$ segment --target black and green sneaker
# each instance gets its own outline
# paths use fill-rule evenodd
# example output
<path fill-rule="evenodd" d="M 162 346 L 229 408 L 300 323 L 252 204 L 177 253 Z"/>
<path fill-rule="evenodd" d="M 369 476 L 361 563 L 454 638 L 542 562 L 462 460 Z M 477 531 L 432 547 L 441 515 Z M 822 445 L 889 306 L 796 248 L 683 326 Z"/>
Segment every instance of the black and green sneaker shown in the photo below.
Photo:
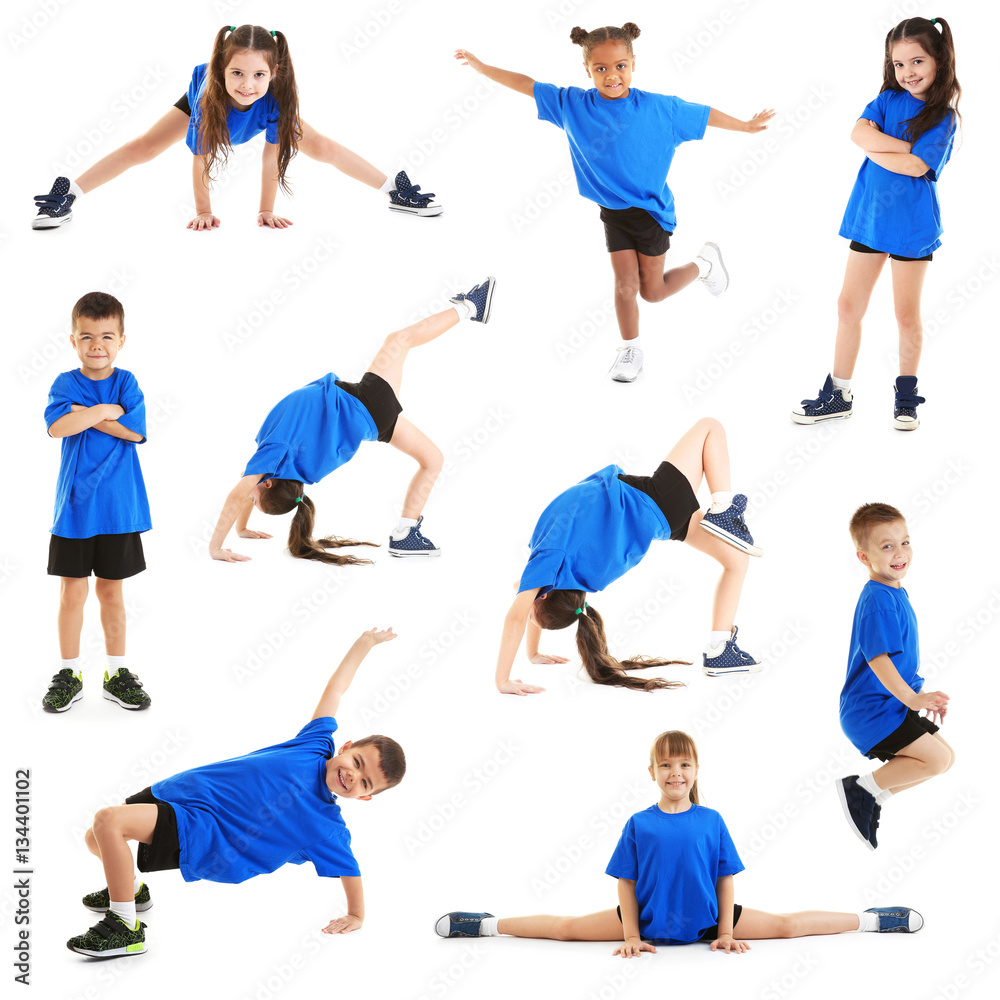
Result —
<path fill-rule="evenodd" d="M 106 887 L 99 891 L 88 894 L 82 900 L 83 905 L 88 909 L 94 912 L 103 913 L 108 911 L 110 907 L 110 896 L 109 891 Z M 137 912 L 149 910 L 153 905 L 148 886 L 143 882 L 134 898 Z"/>
<path fill-rule="evenodd" d="M 105 958 L 145 954 L 145 924 L 137 921 L 135 929 L 130 929 L 118 915 L 109 911 L 103 919 L 83 935 L 71 938 L 66 944 L 70 950 L 90 957 Z"/>
<path fill-rule="evenodd" d="M 140 710 L 148 708 L 151 703 L 151 699 L 142 689 L 143 685 L 136 675 L 124 668 L 120 668 L 110 679 L 107 670 L 105 674 L 103 687 L 104 691 L 103 698 L 115 702 L 122 707 L 129 710 Z"/>
<path fill-rule="evenodd" d="M 83 697 L 82 688 L 82 673 L 74 674 L 70 668 L 63 668 L 57 674 L 53 676 L 48 690 L 42 701 L 42 707 L 46 712 L 57 713 L 67 711 L 72 705 Z"/>

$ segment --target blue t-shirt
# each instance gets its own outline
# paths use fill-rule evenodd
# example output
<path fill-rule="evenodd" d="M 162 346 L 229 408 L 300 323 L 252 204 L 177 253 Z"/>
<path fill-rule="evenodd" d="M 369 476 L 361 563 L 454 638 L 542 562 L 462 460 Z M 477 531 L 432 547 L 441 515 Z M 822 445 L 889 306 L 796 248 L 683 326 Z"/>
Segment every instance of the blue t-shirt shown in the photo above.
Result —
<path fill-rule="evenodd" d="M 363 441 L 378 440 L 378 430 L 371 415 L 359 399 L 335 385 L 337 375 L 330 373 L 285 396 L 268 414 L 256 437 L 257 450 L 246 466 L 244 475 L 262 474 L 266 478 L 290 479 L 309 484 L 316 483 L 352 458 Z"/>
<path fill-rule="evenodd" d="M 545 508 L 536 525 L 530 543 L 531 554 L 520 579 L 518 592 L 538 588 L 544 593 L 554 589 L 581 590 L 590 593 L 599 592 L 641 561 L 653 541 L 670 537 L 671 529 L 665 517 L 651 497 L 617 479 L 622 470 L 616 465 L 609 465 L 562 493 Z"/>
<path fill-rule="evenodd" d="M 907 257 L 921 257 L 931 253 L 941 245 L 942 224 L 937 189 L 938 175 L 950 158 L 955 131 L 952 115 L 948 115 L 942 122 L 922 135 L 911 147 L 911 153 L 928 165 L 928 171 L 922 177 L 912 177 L 887 170 L 866 157 L 859 171 L 840 229 L 840 235 L 880 251 Z M 887 90 L 882 92 L 864 110 L 861 117 L 875 122 L 886 135 L 906 141 L 906 123 L 922 110 L 924 103 L 907 92 Z"/>
<path fill-rule="evenodd" d="M 885 688 L 868 664 L 880 654 L 888 654 L 903 680 L 915 692 L 920 692 L 924 682 L 918 673 L 919 657 L 917 621 L 905 589 L 888 586 L 870 579 L 863 589 L 855 611 L 846 679 L 840 699 L 840 714 L 842 729 L 859 751 L 866 754 L 901 725 L 907 708 Z"/>
<path fill-rule="evenodd" d="M 360 871 L 350 848 L 350 836 L 335 797 L 325 782 L 327 758 L 336 755 L 332 733 L 338 728 L 332 716 L 311 720 L 292 740 L 239 757 L 185 771 L 152 785 L 152 795 L 170 804 L 176 815 L 180 853 L 180 870 L 186 882 L 201 879 L 236 884 L 256 875 L 272 872 L 287 863 L 301 864 L 310 860 L 321 877 L 360 876 Z"/>
<path fill-rule="evenodd" d="M 278 144 L 278 122 L 280 114 L 278 105 L 269 88 L 268 92 L 243 112 L 232 106 L 227 117 L 230 145 L 234 147 L 248 141 L 264 130 L 267 143 Z M 198 131 L 201 115 L 200 103 L 205 87 L 207 63 L 194 68 L 187 94 L 191 115 L 186 140 L 187 147 L 196 155 L 200 152 L 198 145 Z"/>
<path fill-rule="evenodd" d="M 72 404 L 91 406 L 110 403 L 122 406 L 125 412 L 116 422 L 143 437 L 143 442 L 130 442 L 91 427 L 75 435 L 62 437 L 60 467 L 57 483 L 54 520 L 50 533 L 67 538 L 88 538 L 96 535 L 143 532 L 151 529 L 150 512 L 136 445 L 144 442 L 146 430 L 144 397 L 135 378 L 130 372 L 116 368 L 108 378 L 93 380 L 74 370 L 60 374 L 51 387 L 45 412 L 46 428 L 71 411 Z"/>
<path fill-rule="evenodd" d="M 631 88 L 627 97 L 611 100 L 602 97 L 596 89 L 564 88 L 536 82 L 533 90 L 539 118 L 553 123 L 566 131 L 580 194 L 604 207 L 619 210 L 635 207 L 646 210 L 664 230 L 673 231 L 676 226 L 673 196 L 665 181 L 677 146 L 684 141 L 704 138 L 710 111 L 709 106 L 690 103 L 677 98 Z"/>
<path fill-rule="evenodd" d="M 721 815 L 712 809 L 692 804 L 688 810 L 678 813 L 665 813 L 655 804 L 628 819 L 606 871 L 609 876 L 636 881 L 635 891 L 639 909 L 639 933 L 644 940 L 676 944 L 693 943 L 719 922 L 716 879 L 744 871 L 744 867 Z"/>

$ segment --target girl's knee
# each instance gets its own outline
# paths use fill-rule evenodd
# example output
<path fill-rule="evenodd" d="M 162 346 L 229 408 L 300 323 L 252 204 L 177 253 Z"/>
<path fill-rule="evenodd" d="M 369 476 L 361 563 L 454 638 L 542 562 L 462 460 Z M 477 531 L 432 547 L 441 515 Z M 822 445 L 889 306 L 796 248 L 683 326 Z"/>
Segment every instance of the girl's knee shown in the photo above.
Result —
<path fill-rule="evenodd" d="M 775 937 L 782 938 L 790 938 L 800 936 L 801 932 L 801 923 L 796 914 L 778 914 L 775 918 L 776 922 Z"/>
<path fill-rule="evenodd" d="M 99 602 L 103 605 L 106 605 L 122 601 L 122 581 L 118 580 L 107 580 L 98 578 L 95 584 L 95 592 Z"/>
<path fill-rule="evenodd" d="M 63 578 L 61 583 L 60 598 L 61 603 L 64 607 L 75 608 L 81 607 L 85 604 L 89 591 L 89 578 Z"/>
<path fill-rule="evenodd" d="M 569 941 L 574 940 L 574 918 L 570 917 L 558 917 L 553 919 L 553 926 L 552 931 L 554 940 Z"/>
<path fill-rule="evenodd" d="M 695 423 L 695 427 L 706 434 L 713 433 L 725 433 L 724 427 L 718 419 L 711 417 L 702 417 Z"/>
<path fill-rule="evenodd" d="M 442 451 L 435 445 L 431 445 L 424 463 L 425 467 L 436 475 L 440 473 L 443 467 L 444 461 L 444 456 Z"/>
<path fill-rule="evenodd" d="M 838 309 L 838 320 L 842 323 L 858 323 L 863 319 L 866 309 L 865 304 L 859 301 L 853 296 L 842 294 L 838 299 L 837 307 Z"/>
<path fill-rule="evenodd" d="M 640 293 L 641 285 L 638 276 L 617 276 L 615 280 L 615 293 L 618 298 L 630 300 L 634 300 Z"/>

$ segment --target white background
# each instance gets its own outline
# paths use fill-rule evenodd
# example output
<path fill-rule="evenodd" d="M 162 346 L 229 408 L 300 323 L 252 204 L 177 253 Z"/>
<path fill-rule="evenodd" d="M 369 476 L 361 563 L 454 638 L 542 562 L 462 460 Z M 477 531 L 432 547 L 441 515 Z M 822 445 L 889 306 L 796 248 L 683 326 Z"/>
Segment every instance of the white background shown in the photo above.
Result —
<path fill-rule="evenodd" d="M 8 107 L 2 236 L 7 363 L 1 371 L 9 462 L 3 554 L 8 669 L 6 774 L 30 766 L 33 778 L 32 990 L 45 998 L 171 997 L 210 984 L 220 997 L 391 996 L 651 996 L 695 985 L 713 995 L 824 997 L 886 988 L 912 997 L 995 996 L 1000 945 L 992 851 L 997 814 L 992 760 L 997 612 L 993 411 L 997 286 L 996 126 L 987 97 L 996 46 L 981 4 L 741 2 L 684 4 L 400 2 L 388 4 L 126 3 L 37 0 L 4 12 Z M 705 678 L 696 666 L 664 669 L 690 686 L 649 695 L 583 683 L 570 631 L 548 635 L 542 649 L 575 657 L 565 668 L 517 663 L 513 675 L 547 685 L 545 695 L 501 698 L 491 684 L 500 628 L 537 514 L 555 494 L 610 461 L 648 474 L 691 421 L 717 415 L 728 428 L 735 488 L 753 496 L 751 528 L 767 554 L 751 566 L 738 618 L 742 644 L 769 657 L 768 671 L 745 680 Z M 236 887 L 154 875 L 146 957 L 90 964 L 63 946 L 95 920 L 77 901 L 105 880 L 81 840 L 95 810 L 178 770 L 288 739 L 309 717 L 328 676 L 358 632 L 392 625 L 401 638 L 372 652 L 342 707 L 340 738 L 385 731 L 405 745 L 410 769 L 398 790 L 344 809 L 364 878 L 368 916 L 360 933 L 334 939 L 317 931 L 343 909 L 340 886 L 294 866 Z M 410 356 L 401 396 L 408 416 L 440 444 L 450 463 L 426 510 L 426 532 L 444 551 L 439 561 L 398 561 L 375 549 L 375 566 L 335 570 L 290 559 L 282 544 L 288 518 L 268 519 L 274 542 L 230 541 L 254 560 L 241 566 L 210 562 L 204 544 L 267 411 L 282 395 L 329 370 L 357 379 L 384 336 L 490 273 L 499 281 L 489 326 L 464 325 Z M 855 381 L 853 420 L 820 429 L 792 425 L 787 411 L 817 389 L 829 367 L 847 242 L 835 235 L 861 156 L 848 137 L 855 119 L 880 88 L 883 35 L 906 11 L 949 17 L 956 35 L 966 128 L 940 183 L 946 240 L 927 273 L 920 431 L 905 436 L 890 429 L 895 338 L 888 268 L 873 297 Z M 454 47 L 558 85 L 588 85 L 568 30 L 633 19 L 641 26 L 634 83 L 745 117 L 773 105 L 780 117 L 763 137 L 717 131 L 680 149 L 670 175 L 680 221 L 668 262 L 687 262 L 705 238 L 722 245 L 733 283 L 718 301 L 699 287 L 641 310 L 647 372 L 631 387 L 605 380 L 617 339 L 599 209 L 577 196 L 565 138 L 523 96 L 494 87 L 451 59 Z M 736 900 L 769 911 L 913 904 L 928 920 L 920 935 L 757 942 L 748 955 L 728 958 L 693 945 L 623 964 L 606 944 L 437 940 L 432 922 L 447 909 L 581 913 L 616 905 L 615 883 L 602 873 L 627 815 L 656 800 L 644 768 L 652 738 L 676 726 L 699 740 L 703 802 L 723 812 L 748 870 L 736 879 Z M 104 661 L 96 599 L 87 603 L 85 700 L 61 717 L 37 707 L 57 663 L 57 582 L 44 573 L 59 449 L 41 425 L 48 386 L 76 362 L 66 335 L 72 302 L 97 287 L 124 300 L 128 341 L 119 359 L 146 392 L 149 440 L 140 450 L 155 528 L 143 538 L 149 570 L 126 583 L 129 662 L 153 696 L 152 710 L 132 716 L 99 697 Z M 377 194 L 302 156 L 291 165 L 295 199 L 278 201 L 293 230 L 256 229 L 260 145 L 239 148 L 212 199 L 221 230 L 191 234 L 190 154 L 182 145 L 81 200 L 64 230 L 31 232 L 31 196 L 149 127 L 183 92 L 222 22 L 279 26 L 291 40 L 304 119 L 393 173 L 402 166 L 446 205 L 441 219 L 396 217 Z M 906 583 L 920 622 L 925 678 L 953 696 L 945 733 L 958 752 L 954 770 L 886 806 L 878 853 L 869 855 L 845 826 L 832 783 L 867 766 L 840 732 L 837 713 L 853 607 L 864 578 L 845 528 L 853 509 L 871 499 L 898 504 L 909 516 L 916 560 Z M 615 650 L 701 659 L 716 568 L 686 546 L 664 544 L 593 603 L 607 619 Z M 413 469 L 401 454 L 376 444 L 314 489 L 320 530 L 385 542 Z M 13 953 L 12 892 L 0 893 L 4 954 Z"/>

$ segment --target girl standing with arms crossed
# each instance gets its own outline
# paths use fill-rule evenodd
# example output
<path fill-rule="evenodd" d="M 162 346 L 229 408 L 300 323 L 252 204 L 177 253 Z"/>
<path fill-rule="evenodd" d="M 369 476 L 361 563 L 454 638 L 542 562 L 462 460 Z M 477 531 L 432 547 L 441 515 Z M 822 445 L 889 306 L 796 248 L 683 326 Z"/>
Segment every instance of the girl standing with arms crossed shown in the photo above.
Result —
<path fill-rule="evenodd" d="M 639 339 L 637 296 L 655 303 L 679 292 L 698 278 L 714 296 L 724 292 L 730 282 L 717 245 L 706 242 L 694 261 L 664 272 L 665 258 L 676 223 L 673 196 L 665 180 L 676 149 L 682 142 L 703 138 L 707 126 L 754 133 L 764 130 L 775 112 L 766 110 L 743 122 L 709 107 L 631 87 L 635 62 L 631 43 L 641 32 L 631 21 L 620 27 L 609 26 L 589 31 L 576 26 L 569 38 L 583 48 L 585 70 L 595 85 L 590 91 L 534 82 L 530 77 L 484 64 L 466 49 L 456 50 L 455 57 L 497 83 L 535 99 L 539 117 L 566 130 L 580 194 L 600 205 L 615 282 L 615 308 L 623 343 L 608 374 L 614 381 L 633 382 L 642 371 L 643 357 Z"/>
<path fill-rule="evenodd" d="M 951 156 L 961 91 L 956 75 L 952 33 L 945 19 L 913 17 L 900 23 L 886 36 L 882 88 L 854 126 L 850 139 L 866 152 L 839 233 L 851 240 L 848 263 L 838 305 L 838 323 L 832 374 L 828 374 L 817 398 L 803 400 L 790 416 L 795 423 L 808 424 L 851 417 L 853 404 L 851 380 L 860 348 L 862 323 L 873 290 L 888 256 L 891 260 L 894 305 L 899 334 L 899 375 L 895 383 L 893 426 L 899 430 L 913 430 L 920 426 L 915 407 L 926 400 L 917 394 L 917 371 L 922 347 L 921 296 L 927 268 L 941 242 L 942 226 L 937 190 L 938 175 Z"/>
<path fill-rule="evenodd" d="M 293 224 L 273 212 L 278 185 L 289 194 L 286 172 L 291 158 L 300 151 L 389 196 L 391 209 L 413 215 L 432 216 L 443 212 L 431 193 L 423 194 L 401 170 L 392 181 L 357 154 L 320 133 L 300 118 L 294 71 L 286 39 L 283 33 L 251 25 L 222 27 L 216 37 L 210 61 L 195 68 L 188 91 L 150 130 L 108 155 L 73 181 L 58 176 L 49 193 L 34 197 L 39 210 L 31 228 L 53 228 L 71 221 L 74 200 L 134 166 L 150 161 L 183 138 L 194 156 L 193 176 L 196 217 L 187 224 L 191 230 L 211 230 L 222 224 L 210 208 L 210 182 L 217 167 L 224 166 L 231 149 L 265 131 L 260 208 L 257 225 L 281 229 Z"/>

